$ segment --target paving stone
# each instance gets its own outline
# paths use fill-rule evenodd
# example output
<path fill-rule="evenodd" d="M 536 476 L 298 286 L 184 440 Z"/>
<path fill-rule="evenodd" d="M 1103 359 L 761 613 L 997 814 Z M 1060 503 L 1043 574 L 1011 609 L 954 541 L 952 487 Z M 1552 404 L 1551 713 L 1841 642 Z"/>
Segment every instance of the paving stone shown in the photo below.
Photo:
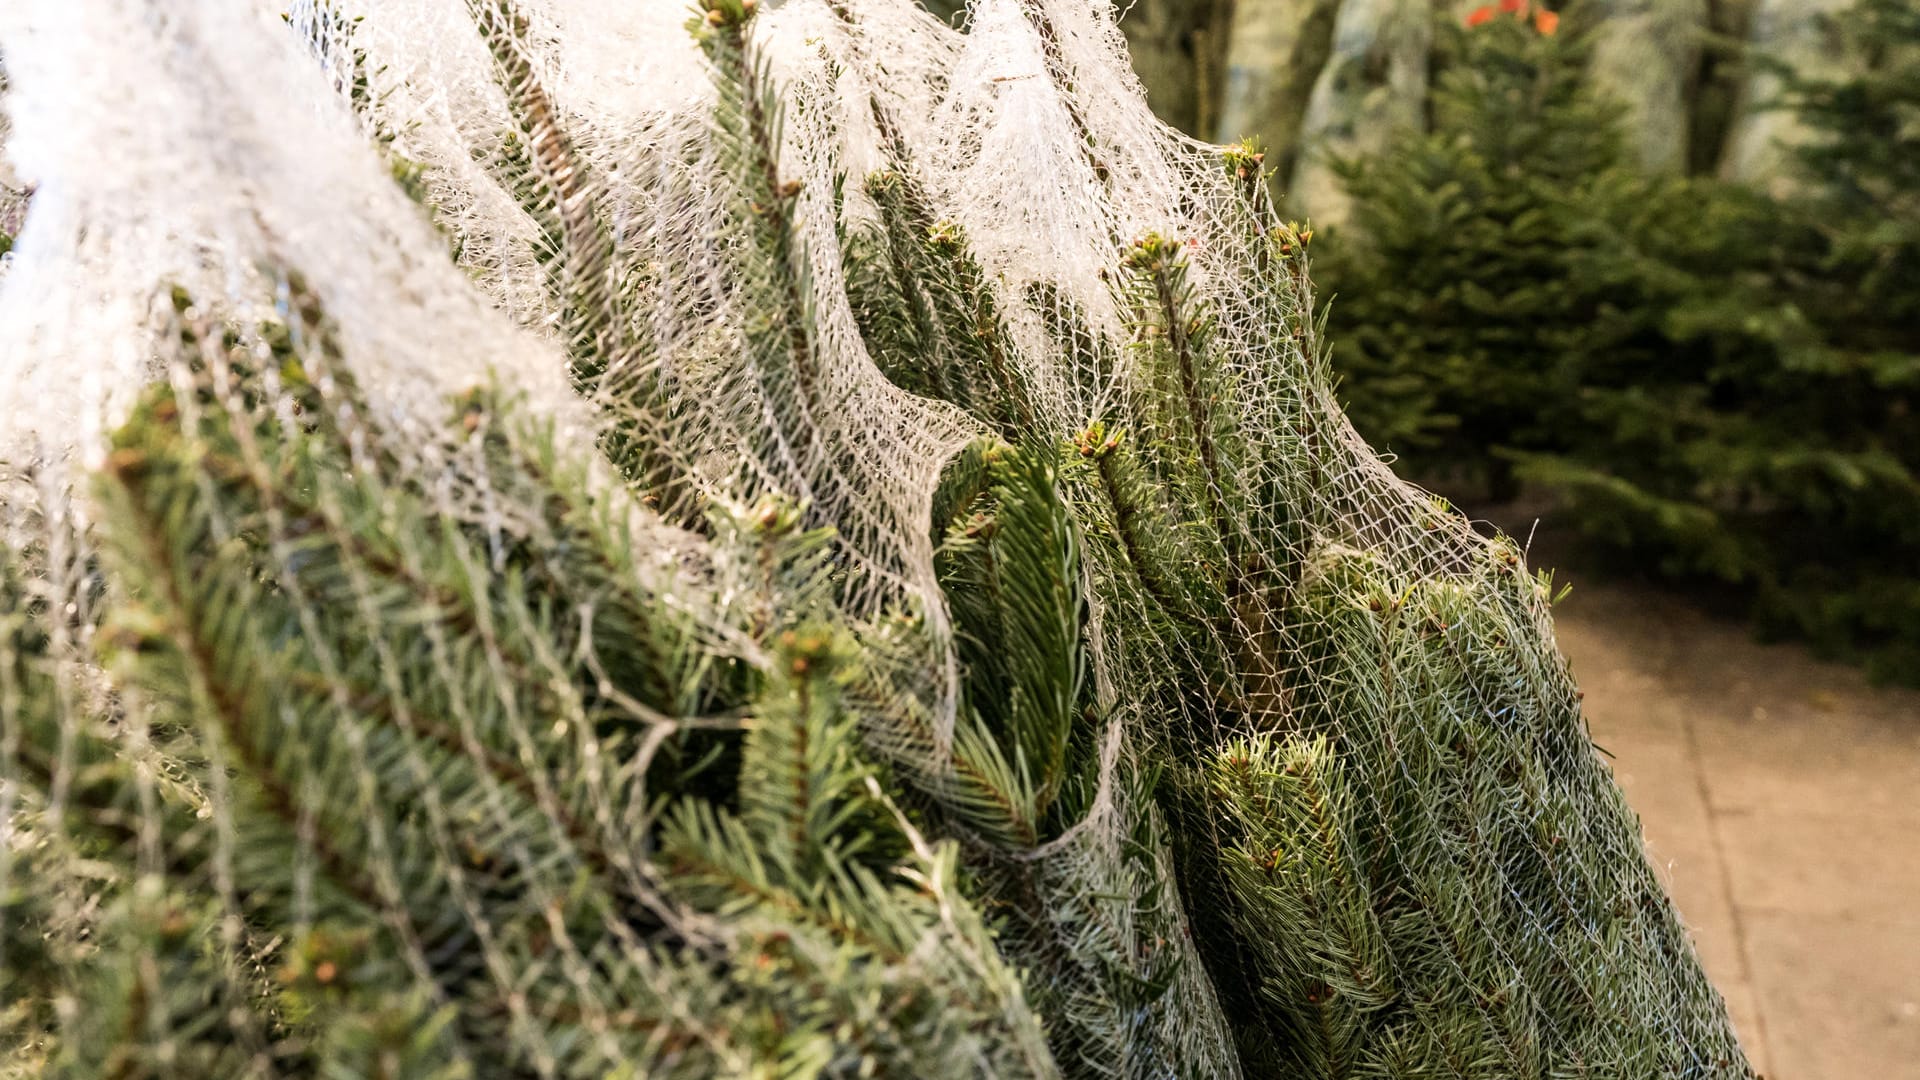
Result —
<path fill-rule="evenodd" d="M 1583 687 L 1593 738 L 1613 754 L 1615 774 L 1644 823 L 1651 856 L 1669 887 L 1756 1068 L 1771 1080 L 1920 1080 L 1920 786 L 1920 694 L 1869 687 L 1857 671 L 1817 662 L 1795 646 L 1758 646 L 1736 625 L 1716 622 L 1652 592 L 1585 585 L 1557 613 L 1560 640 Z"/>
<path fill-rule="evenodd" d="M 1920 895 L 1920 806 L 1901 813 L 1850 813 L 1841 808 L 1783 808 L 1722 816 L 1720 836 L 1734 896 L 1740 911 L 1835 917 L 1888 918 L 1915 912 Z"/>
<path fill-rule="evenodd" d="M 1769 1080 L 1920 1080 L 1920 916 L 1891 919 L 1762 912 L 1745 915 L 1745 925 L 1755 965 L 1756 990 L 1765 1019 L 1765 1038 L 1772 1057 Z"/>

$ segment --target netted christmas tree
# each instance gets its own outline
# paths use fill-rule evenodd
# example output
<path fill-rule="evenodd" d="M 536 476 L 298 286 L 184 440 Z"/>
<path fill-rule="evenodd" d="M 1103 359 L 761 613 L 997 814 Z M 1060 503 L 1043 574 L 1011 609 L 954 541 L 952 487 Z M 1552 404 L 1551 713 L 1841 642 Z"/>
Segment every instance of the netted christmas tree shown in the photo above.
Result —
<path fill-rule="evenodd" d="M 1257 151 L 1188 141 L 1147 113 L 1105 2 L 979 0 L 958 31 L 904 0 L 609 4 L 582 0 L 308 0 L 281 19 L 245 0 L 34 0 L 0 13 L 16 159 L 38 189 L 0 299 L 6 558 L 0 574 L 0 878 L 7 1074 L 87 1077 L 1067 1076 L 1751 1076 L 1585 726 L 1547 617 L 1548 591 L 1514 548 L 1392 477 L 1335 405 L 1307 271 L 1310 232 L 1275 217 Z"/>

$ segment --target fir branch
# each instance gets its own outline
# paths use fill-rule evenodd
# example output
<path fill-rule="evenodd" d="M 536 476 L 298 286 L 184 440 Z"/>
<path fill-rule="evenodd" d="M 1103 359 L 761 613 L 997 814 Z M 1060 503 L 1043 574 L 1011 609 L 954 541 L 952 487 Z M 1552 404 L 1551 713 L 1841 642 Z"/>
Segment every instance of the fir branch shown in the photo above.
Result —
<path fill-rule="evenodd" d="M 865 245 L 879 250 L 892 272 L 894 288 L 913 315 L 917 351 L 888 350 L 900 354 L 891 366 L 905 368 L 945 399 L 967 410 L 1009 438 L 1039 431 L 1031 395 L 1013 365 L 1013 344 L 1001 320 L 993 291 L 960 226 L 936 218 L 904 161 L 901 168 L 869 176 L 865 189 L 881 214 L 876 236 L 866 239 Z M 974 381 L 982 374 L 991 392 L 981 393 Z"/>
<path fill-rule="evenodd" d="M 1093 464 L 1099 487 L 1112 514 L 1116 531 L 1129 565 L 1160 609 L 1190 622 L 1198 617 L 1186 592 L 1167 571 L 1167 565 L 1177 565 L 1179 554 L 1150 557 L 1148 551 L 1165 552 L 1173 542 L 1161 536 L 1160 522 L 1154 521 L 1157 509 L 1145 495 L 1144 485 L 1125 446 L 1125 433 L 1097 421 L 1074 438 L 1079 455 Z"/>
<path fill-rule="evenodd" d="M 783 179 L 779 172 L 781 108 L 750 31 L 757 5 L 750 0 L 705 0 L 705 18 L 692 21 L 695 36 L 710 62 L 721 99 L 716 121 L 716 137 L 733 159 L 739 191 L 736 212 L 760 261 L 748 270 L 745 288 L 765 291 L 756 309 L 756 317 L 748 335 L 756 357 L 782 357 L 780 366 L 760 373 L 776 403 L 787 396 L 779 392 L 788 378 L 797 388 L 798 424 L 810 430 L 820 419 L 819 377 L 810 328 L 812 316 L 800 284 L 806 278 L 803 256 L 795 238 L 792 204 L 802 190 L 798 182 Z"/>
<path fill-rule="evenodd" d="M 1234 427 L 1233 396 L 1210 349 L 1214 316 L 1192 293 L 1186 258 L 1177 242 L 1152 233 L 1131 244 L 1124 258 L 1120 294 L 1147 362 L 1147 378 L 1158 400 L 1160 423 L 1186 445 L 1168 466 L 1201 506 L 1221 563 L 1219 589 L 1227 617 L 1220 630 L 1222 639 L 1233 643 L 1247 688 L 1250 707 L 1258 714 L 1278 718 L 1286 713 L 1284 645 L 1276 621 L 1269 561 L 1246 531 L 1242 509 L 1229 503 L 1246 498 L 1237 480 L 1246 440 Z M 1157 389 L 1170 380 L 1171 394 Z M 1228 446 L 1234 453 L 1231 462 L 1223 451 Z"/>
<path fill-rule="evenodd" d="M 1103 184 L 1111 183 L 1111 169 L 1101 158 L 1098 145 L 1078 103 L 1072 100 L 1075 90 L 1071 65 L 1062 51 L 1059 34 L 1046 5 L 1040 0 L 1020 0 L 1021 11 L 1040 41 L 1049 79 L 1074 125 L 1085 159 L 1096 180 Z"/>
<path fill-rule="evenodd" d="M 1139 328 L 1157 353 L 1163 340 L 1167 357 L 1173 362 L 1179 408 L 1175 428 L 1190 438 L 1200 469 L 1197 486 L 1207 518 L 1229 558 L 1235 557 L 1237 530 L 1227 514 L 1226 499 L 1230 489 L 1215 443 L 1220 428 L 1214 406 L 1220 392 L 1210 370 L 1203 370 L 1200 352 L 1206 348 L 1210 316 L 1204 310 L 1195 311 L 1187 283 L 1187 265 L 1176 241 L 1151 233 L 1128 247 L 1123 265 L 1133 288 L 1144 293 L 1135 299 L 1145 306 L 1134 306 Z"/>
<path fill-rule="evenodd" d="M 575 332 L 591 343 L 592 357 L 579 376 L 590 379 L 611 363 L 616 327 L 612 318 L 607 272 L 614 250 L 597 205 L 597 191 L 528 55 L 528 23 L 511 0 L 467 0 L 467 9 L 492 58 L 511 113 L 527 143 L 525 160 L 533 186 L 535 220 L 550 223 L 560 258 L 561 290 L 580 323 Z"/>
<path fill-rule="evenodd" d="M 577 149 L 533 64 L 528 20 L 516 8 L 515 0 L 466 0 L 470 18 L 487 47 L 516 128 L 501 146 L 503 178 L 539 229 L 550 260 L 550 286 L 558 304 L 575 387 L 614 413 L 601 443 L 611 459 L 664 517 L 684 525 L 698 526 L 698 488 L 691 466 L 673 445 L 666 422 L 675 415 L 666 385 L 636 324 L 633 272 L 617 243 L 602 204 L 602 185 Z"/>

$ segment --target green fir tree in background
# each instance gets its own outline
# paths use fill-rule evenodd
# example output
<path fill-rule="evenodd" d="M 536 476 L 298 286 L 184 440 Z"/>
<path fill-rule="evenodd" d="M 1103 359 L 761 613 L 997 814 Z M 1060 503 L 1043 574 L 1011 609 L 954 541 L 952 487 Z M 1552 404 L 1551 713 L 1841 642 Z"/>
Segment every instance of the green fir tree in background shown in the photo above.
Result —
<path fill-rule="evenodd" d="M 1809 129 L 1793 194 L 1776 199 L 1715 181 L 1624 180 L 1614 201 L 1615 242 L 1586 273 L 1621 290 L 1571 356 L 1583 419 L 1559 452 L 1526 464 L 1528 474 L 1565 494 L 1570 517 L 1612 550 L 1680 576 L 1724 580 L 1750 598 L 1757 626 L 1772 635 L 1804 638 L 1828 655 L 1863 663 L 1877 677 L 1910 682 L 1920 676 L 1920 530 L 1920 449 L 1910 412 L 1920 380 L 1919 281 L 1920 176 L 1913 163 L 1915 117 L 1920 114 L 1920 24 L 1906 7 L 1869 0 L 1835 16 L 1835 29 L 1860 64 L 1841 77 L 1789 77 L 1779 107 L 1795 110 Z"/>
<path fill-rule="evenodd" d="M 1778 483 L 1765 485 L 1754 502 L 1777 500 L 1803 510 L 1802 544 L 1773 556 L 1761 573 L 1764 617 L 1775 626 L 1828 645 L 1838 655 L 1865 659 L 1879 675 L 1912 681 L 1920 674 L 1920 581 L 1912 571 L 1920 556 L 1920 430 L 1913 413 L 1920 404 L 1920 11 L 1895 0 L 1863 0 L 1836 18 L 1836 30 L 1859 65 L 1841 75 L 1788 79 L 1784 103 L 1806 119 L 1816 136 L 1797 156 L 1809 185 L 1807 205 L 1820 258 L 1807 277 L 1814 283 L 1799 303 L 1815 330 L 1815 344 L 1788 353 L 1787 368 L 1812 375 L 1812 385 L 1786 387 L 1783 396 L 1802 405 L 1779 429 L 1816 432 L 1812 446 L 1829 481 L 1818 489 L 1804 480 L 1806 465 L 1791 460 L 1775 464 Z"/>
<path fill-rule="evenodd" d="M 1527 483 L 1559 500 L 1561 514 L 1615 567 L 1734 589 L 1766 631 L 1797 636 L 1886 677 L 1911 680 L 1920 669 L 1920 583 L 1913 577 L 1920 470 L 1909 412 L 1920 356 L 1915 327 L 1913 120 L 1916 111 L 1914 21 L 1904 6 L 1867 2 L 1834 21 L 1861 63 L 1846 76 L 1789 78 L 1784 100 L 1811 128 L 1795 196 L 1779 199 L 1715 179 L 1650 175 L 1620 158 L 1618 114 L 1581 85 L 1571 67 L 1580 33 L 1546 37 L 1505 13 L 1457 32 L 1459 55 L 1438 82 L 1433 132 L 1345 169 L 1356 202 L 1351 227 L 1331 234 L 1321 266 L 1335 302 L 1336 361 L 1357 425 L 1418 475 L 1477 498 L 1510 499 Z"/>
<path fill-rule="evenodd" d="M 1596 98 L 1583 77 L 1586 49 L 1578 31 L 1547 34 L 1525 6 L 1510 5 L 1473 25 L 1444 27 L 1447 62 L 1433 86 L 1431 131 L 1409 134 L 1386 153 L 1335 164 L 1353 202 L 1352 218 L 1323 244 L 1319 260 L 1326 289 L 1333 294 L 1331 324 L 1344 401 L 1361 432 L 1432 479 L 1452 477 L 1465 491 L 1504 500 L 1516 493 L 1511 467 L 1498 450 L 1552 447 L 1568 421 L 1565 358 L 1570 343 L 1585 332 L 1601 299 L 1578 270 L 1584 252 L 1605 241 L 1605 227 L 1593 213 L 1598 196 L 1625 160 L 1617 112 Z"/>

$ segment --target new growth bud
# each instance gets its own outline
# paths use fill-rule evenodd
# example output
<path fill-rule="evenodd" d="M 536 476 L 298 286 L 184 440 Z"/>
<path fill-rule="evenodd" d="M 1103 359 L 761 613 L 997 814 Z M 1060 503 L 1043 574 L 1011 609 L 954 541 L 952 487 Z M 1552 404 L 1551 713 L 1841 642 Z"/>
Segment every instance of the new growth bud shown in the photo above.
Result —
<path fill-rule="evenodd" d="M 757 0 L 702 0 L 700 7 L 704 12 L 704 18 L 692 25 L 698 26 L 701 21 L 710 28 L 740 27 L 753 18 L 757 11 Z"/>
<path fill-rule="evenodd" d="M 1110 433 L 1103 422 L 1095 421 L 1075 437 L 1075 444 L 1080 456 L 1094 460 L 1101 460 L 1113 452 L 1122 442 L 1123 432 L 1117 429 Z"/>
<path fill-rule="evenodd" d="M 746 517 L 751 531 L 758 535 L 769 538 L 777 538 L 789 535 L 799 527 L 802 521 L 805 507 L 804 503 L 775 494 L 770 494 L 761 498 L 747 513 Z"/>
<path fill-rule="evenodd" d="M 1183 245 L 1177 240 L 1156 232 L 1150 232 L 1133 241 L 1127 248 L 1123 257 L 1124 266 L 1134 271 L 1151 274 L 1163 273 L 1184 262 Z"/>
<path fill-rule="evenodd" d="M 1222 160 L 1227 170 L 1239 179 L 1247 179 L 1260 175 L 1263 169 L 1265 155 L 1258 140 L 1250 138 L 1221 147 Z"/>
<path fill-rule="evenodd" d="M 830 630 L 817 627 L 788 631 L 780 635 L 777 643 L 779 652 L 790 674 L 797 678 L 808 678 L 829 673 L 837 662 L 836 640 Z"/>
<path fill-rule="evenodd" d="M 928 241 L 931 246 L 950 251 L 959 249 L 963 244 L 963 234 L 959 225 L 949 220 L 943 220 L 936 223 L 928 229 Z"/>

